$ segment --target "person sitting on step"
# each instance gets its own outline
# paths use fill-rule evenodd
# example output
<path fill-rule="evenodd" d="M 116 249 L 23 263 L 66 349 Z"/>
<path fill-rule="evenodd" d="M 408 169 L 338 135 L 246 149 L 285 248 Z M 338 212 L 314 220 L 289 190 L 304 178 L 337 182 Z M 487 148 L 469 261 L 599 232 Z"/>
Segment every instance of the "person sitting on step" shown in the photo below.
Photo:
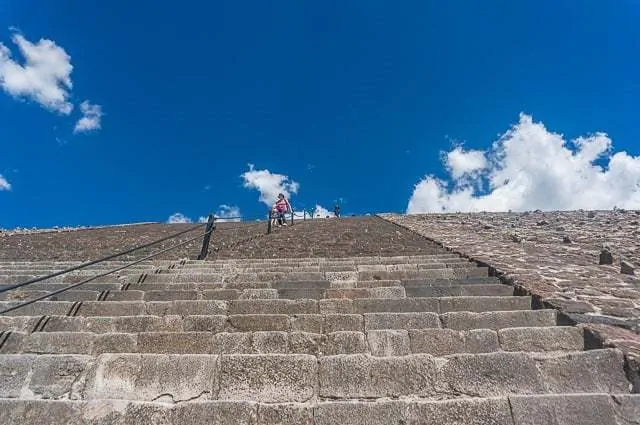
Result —
<path fill-rule="evenodd" d="M 278 193 L 278 199 L 275 204 L 274 207 L 277 213 L 278 225 L 281 226 L 285 226 L 287 225 L 286 221 L 285 214 L 286 213 L 291 211 L 291 207 L 288 201 L 282 193 Z"/>

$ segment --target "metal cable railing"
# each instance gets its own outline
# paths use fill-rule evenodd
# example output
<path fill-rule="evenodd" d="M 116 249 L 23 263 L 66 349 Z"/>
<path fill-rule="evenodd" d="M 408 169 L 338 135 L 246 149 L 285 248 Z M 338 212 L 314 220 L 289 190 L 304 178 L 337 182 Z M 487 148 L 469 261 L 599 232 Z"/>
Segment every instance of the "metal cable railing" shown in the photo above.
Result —
<path fill-rule="evenodd" d="M 209 224 L 207 223 L 203 223 L 192 227 L 189 229 L 167 236 L 149 243 L 137 246 L 122 252 L 117 253 L 91 261 L 40 277 L 34 278 L 24 282 L 6 287 L 0 288 L 0 293 L 2 293 L 55 277 L 74 271 L 75 271 L 103 262 L 143 249 L 148 248 L 152 246 L 165 241 L 182 235 L 190 232 Z"/>
<path fill-rule="evenodd" d="M 56 295 L 85 284 L 97 279 L 125 269 L 134 265 L 148 260 L 159 255 L 189 243 L 195 240 L 210 234 L 216 228 L 214 227 L 205 232 L 187 240 L 165 249 L 159 251 L 140 259 L 106 272 L 96 275 L 77 283 L 70 285 L 66 287 L 27 301 L 0 311 L 0 314 L 4 314 Z M 185 232 L 181 232 L 180 234 L 187 233 Z"/>

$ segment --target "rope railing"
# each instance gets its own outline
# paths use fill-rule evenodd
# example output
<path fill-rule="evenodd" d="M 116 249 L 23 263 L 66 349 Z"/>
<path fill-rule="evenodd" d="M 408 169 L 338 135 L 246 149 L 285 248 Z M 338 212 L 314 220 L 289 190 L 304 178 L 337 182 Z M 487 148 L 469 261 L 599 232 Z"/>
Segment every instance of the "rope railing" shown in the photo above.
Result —
<path fill-rule="evenodd" d="M 62 293 L 90 282 L 102 277 L 109 275 L 153 258 L 157 256 L 189 243 L 200 238 L 210 234 L 216 227 L 212 227 L 211 229 L 199 235 L 177 244 L 165 249 L 159 251 L 138 260 L 136 260 L 127 264 L 97 275 L 91 277 L 80 282 L 73 284 L 61 289 L 54 291 L 0 311 L 0 315 L 10 312 L 50 297 Z M 181 232 L 182 234 L 187 232 Z"/>

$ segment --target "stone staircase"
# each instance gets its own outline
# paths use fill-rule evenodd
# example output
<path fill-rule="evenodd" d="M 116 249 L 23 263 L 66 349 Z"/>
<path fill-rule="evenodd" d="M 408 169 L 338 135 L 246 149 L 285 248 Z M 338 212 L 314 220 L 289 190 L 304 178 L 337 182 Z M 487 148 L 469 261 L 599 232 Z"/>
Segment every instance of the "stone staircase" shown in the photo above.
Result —
<path fill-rule="evenodd" d="M 614 349 L 586 350 L 582 328 L 557 326 L 556 310 L 532 310 L 529 296 L 514 296 L 513 288 L 488 275 L 488 270 L 430 245 L 421 255 L 326 258 L 249 259 L 158 261 L 141 263 L 116 276 L 104 277 L 75 289 L 0 316 L 0 424 L 328 424 L 559 425 L 636 425 L 640 419 L 640 396 L 627 378 L 622 353 Z M 113 261 L 0 294 L 0 310 L 123 264 Z M 0 286 L 70 267 L 77 262 L 0 262 Z"/>

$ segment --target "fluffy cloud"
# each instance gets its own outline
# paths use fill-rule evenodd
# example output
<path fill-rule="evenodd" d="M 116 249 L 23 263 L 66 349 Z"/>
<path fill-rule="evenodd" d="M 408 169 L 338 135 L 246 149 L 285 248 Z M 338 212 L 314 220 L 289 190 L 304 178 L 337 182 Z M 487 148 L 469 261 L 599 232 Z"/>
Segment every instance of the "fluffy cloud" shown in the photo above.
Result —
<path fill-rule="evenodd" d="M 496 141 L 488 152 L 465 151 L 459 146 L 445 156 L 445 167 L 453 180 L 449 183 L 428 175 L 416 185 L 408 204 L 407 213 L 451 211 L 518 211 L 538 209 L 547 210 L 597 209 L 609 209 L 615 206 L 630 209 L 640 208 L 640 156 L 635 157 L 623 152 L 612 153 L 612 141 L 605 133 L 596 133 L 567 142 L 562 135 L 551 132 L 540 122 L 534 122 L 531 116 L 521 113 L 519 121 Z M 481 193 L 482 187 L 489 189 Z"/>
<path fill-rule="evenodd" d="M 266 169 L 262 170 L 256 170 L 253 164 L 249 164 L 249 170 L 242 174 L 243 183 L 245 188 L 258 190 L 260 194 L 259 200 L 270 207 L 276 200 L 279 193 L 283 193 L 285 197 L 290 198 L 291 194 L 297 194 L 300 185 L 285 175 L 273 173 Z"/>
<path fill-rule="evenodd" d="M 10 191 L 11 189 L 11 185 L 1 174 L 0 176 L 0 191 Z"/>
<path fill-rule="evenodd" d="M 459 146 L 445 154 L 445 166 L 454 179 L 460 179 L 468 175 L 474 175 L 487 167 L 487 161 L 485 157 L 484 152 L 476 150 L 463 151 L 463 147 Z"/>
<path fill-rule="evenodd" d="M 332 217 L 333 217 L 334 213 L 325 208 L 320 205 L 316 205 L 314 212 L 314 217 L 317 218 L 326 218 L 327 216 Z"/>
<path fill-rule="evenodd" d="M 178 213 L 173 214 L 168 218 L 167 223 L 170 224 L 188 223 L 192 223 L 192 220 L 188 217 L 183 214 L 178 212 Z"/>
<path fill-rule="evenodd" d="M 220 205 L 218 211 L 214 213 L 214 217 L 216 217 L 216 222 L 237 222 L 241 221 L 242 217 L 239 207 L 224 204 Z M 204 223 L 208 221 L 208 217 L 203 216 L 198 219 L 199 223 Z"/>
<path fill-rule="evenodd" d="M 3 90 L 13 97 L 33 100 L 49 110 L 68 115 L 74 107 L 68 100 L 72 86 L 71 73 L 73 69 L 70 56 L 53 41 L 46 39 L 40 39 L 36 44 L 25 39 L 23 35 L 17 33 L 12 36 L 12 40 L 16 45 L 24 59 L 23 65 L 14 60 L 8 47 L 0 42 L 0 84 Z"/>
<path fill-rule="evenodd" d="M 77 134 L 78 133 L 82 133 L 101 129 L 101 119 L 103 115 L 102 108 L 101 106 L 96 104 L 92 104 L 88 101 L 81 102 L 80 108 L 83 115 L 78 121 L 75 126 L 73 132 Z"/>

